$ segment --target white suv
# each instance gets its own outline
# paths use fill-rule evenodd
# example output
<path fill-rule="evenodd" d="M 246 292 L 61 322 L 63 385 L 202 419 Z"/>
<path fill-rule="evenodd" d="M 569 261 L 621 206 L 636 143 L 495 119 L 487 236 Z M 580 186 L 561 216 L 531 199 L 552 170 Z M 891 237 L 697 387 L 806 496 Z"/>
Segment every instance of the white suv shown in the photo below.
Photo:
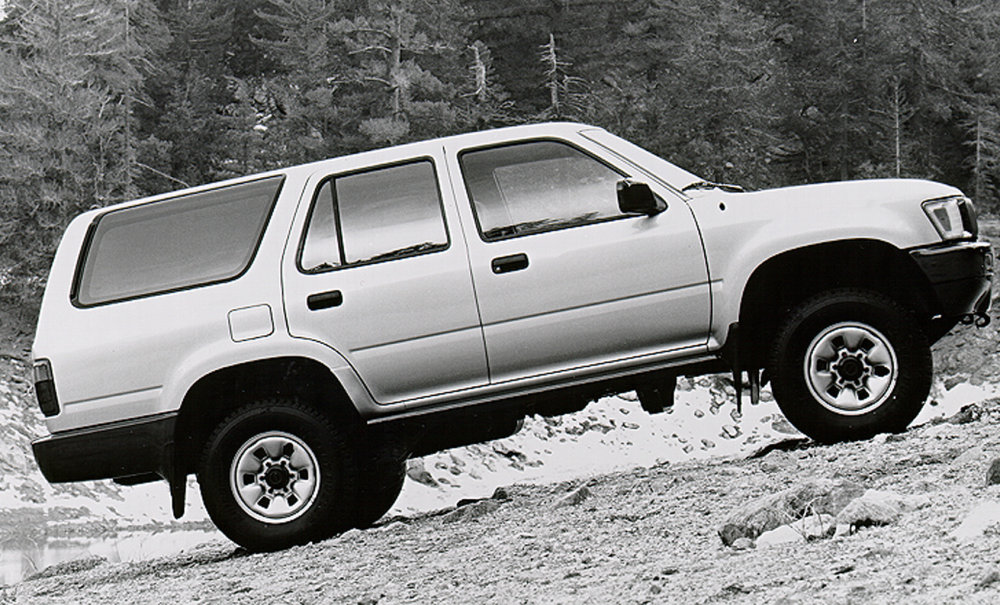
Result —
<path fill-rule="evenodd" d="M 577 410 L 604 394 L 635 389 L 650 413 L 671 405 L 676 376 L 732 371 L 736 388 L 755 397 L 768 380 L 788 420 L 818 441 L 857 439 L 905 428 L 921 408 L 931 386 L 930 344 L 962 319 L 984 321 L 990 304 L 992 254 L 978 236 L 972 203 L 953 187 L 927 181 L 891 180 L 838 183 L 755 192 L 709 183 L 599 128 L 562 123 L 514 127 L 405 145 L 256 175 L 87 212 L 71 222 L 56 254 L 43 301 L 33 350 L 37 396 L 51 434 L 32 445 L 42 472 L 53 482 L 111 478 L 128 485 L 163 477 L 170 485 L 175 514 L 183 512 L 185 477 L 196 472 L 208 511 L 227 536 L 253 550 L 277 549 L 373 522 L 389 508 L 401 487 L 405 457 L 511 434 L 526 413 L 557 414 Z"/>

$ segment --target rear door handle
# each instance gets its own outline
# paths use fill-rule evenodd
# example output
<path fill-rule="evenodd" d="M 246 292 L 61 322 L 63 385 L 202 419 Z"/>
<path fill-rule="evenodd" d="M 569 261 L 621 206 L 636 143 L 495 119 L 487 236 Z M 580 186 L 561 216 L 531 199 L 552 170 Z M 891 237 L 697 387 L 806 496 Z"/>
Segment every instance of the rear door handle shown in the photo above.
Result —
<path fill-rule="evenodd" d="M 343 297 L 341 291 L 337 290 L 309 295 L 306 300 L 308 309 L 314 311 L 339 306 L 343 303 Z"/>
<path fill-rule="evenodd" d="M 516 254 L 500 257 L 493 259 L 491 264 L 493 273 L 497 274 L 522 270 L 529 266 L 529 260 L 525 253 Z"/>

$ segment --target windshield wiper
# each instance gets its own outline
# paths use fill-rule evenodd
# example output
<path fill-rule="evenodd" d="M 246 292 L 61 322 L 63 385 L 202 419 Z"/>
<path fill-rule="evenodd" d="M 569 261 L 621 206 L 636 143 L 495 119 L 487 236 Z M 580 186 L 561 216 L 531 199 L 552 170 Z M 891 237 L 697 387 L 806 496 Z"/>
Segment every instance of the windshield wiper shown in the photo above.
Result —
<path fill-rule="evenodd" d="M 682 193 L 691 190 L 719 189 L 726 192 L 734 193 L 745 192 L 744 188 L 738 185 L 717 183 L 708 181 L 697 181 L 682 188 Z"/>

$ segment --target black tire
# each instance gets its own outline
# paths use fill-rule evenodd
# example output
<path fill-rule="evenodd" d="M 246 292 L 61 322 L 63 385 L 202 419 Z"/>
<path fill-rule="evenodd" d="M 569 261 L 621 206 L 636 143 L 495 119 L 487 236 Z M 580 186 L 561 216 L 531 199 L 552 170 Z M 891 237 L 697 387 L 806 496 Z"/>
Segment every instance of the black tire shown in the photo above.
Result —
<path fill-rule="evenodd" d="M 824 443 L 866 439 L 879 433 L 903 431 L 919 412 L 929 393 L 932 380 L 932 359 L 928 342 L 910 310 L 889 297 L 874 291 L 851 289 L 838 289 L 816 295 L 795 306 L 779 328 L 769 356 L 768 368 L 776 401 L 788 420 L 807 436 Z"/>
<path fill-rule="evenodd" d="M 395 454 L 379 454 L 371 457 L 368 462 L 359 465 L 361 470 L 357 479 L 357 497 L 355 507 L 355 526 L 359 528 L 369 527 L 381 518 L 394 504 L 400 493 L 405 479 L 406 461 Z"/>
<path fill-rule="evenodd" d="M 326 538 L 353 526 L 357 471 L 355 428 L 338 425 L 327 415 L 294 399 L 279 398 L 260 401 L 237 410 L 224 419 L 207 440 L 197 470 L 202 497 L 211 519 L 226 536 L 251 551 L 271 551 Z"/>

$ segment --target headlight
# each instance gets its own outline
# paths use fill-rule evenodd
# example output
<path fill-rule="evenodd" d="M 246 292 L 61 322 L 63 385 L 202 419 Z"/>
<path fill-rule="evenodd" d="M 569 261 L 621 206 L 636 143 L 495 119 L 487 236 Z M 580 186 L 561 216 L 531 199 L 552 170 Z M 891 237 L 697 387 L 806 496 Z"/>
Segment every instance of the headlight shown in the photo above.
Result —
<path fill-rule="evenodd" d="M 971 201 L 963 195 L 926 201 L 922 205 L 924 211 L 940 235 L 944 240 L 962 239 L 975 237 L 977 230 L 977 221 L 975 211 Z"/>

